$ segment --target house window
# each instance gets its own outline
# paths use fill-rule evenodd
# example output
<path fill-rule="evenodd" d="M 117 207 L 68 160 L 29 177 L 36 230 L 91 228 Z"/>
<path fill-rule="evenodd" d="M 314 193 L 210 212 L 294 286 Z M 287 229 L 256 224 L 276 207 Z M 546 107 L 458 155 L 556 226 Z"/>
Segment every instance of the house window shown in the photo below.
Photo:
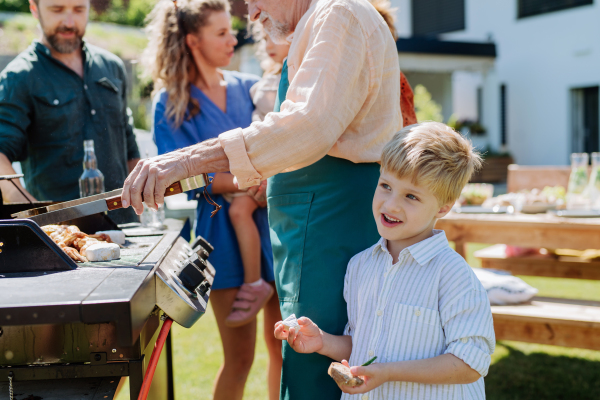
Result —
<path fill-rule="evenodd" d="M 594 0 L 518 0 L 518 18 L 524 18 L 541 14 L 587 5 L 593 4 Z"/>
<path fill-rule="evenodd" d="M 507 145 L 507 103 L 506 105 L 507 99 L 507 88 L 505 84 L 500 85 L 500 125 L 501 145 Z"/>
<path fill-rule="evenodd" d="M 435 36 L 439 34 L 465 29 L 465 0 L 412 0 L 412 23 L 414 36 Z"/>
<path fill-rule="evenodd" d="M 571 109 L 572 131 L 571 137 L 572 141 L 571 152 L 596 152 L 600 151 L 600 97 L 599 95 L 600 89 L 597 85 L 592 87 L 578 88 L 571 90 Z"/>

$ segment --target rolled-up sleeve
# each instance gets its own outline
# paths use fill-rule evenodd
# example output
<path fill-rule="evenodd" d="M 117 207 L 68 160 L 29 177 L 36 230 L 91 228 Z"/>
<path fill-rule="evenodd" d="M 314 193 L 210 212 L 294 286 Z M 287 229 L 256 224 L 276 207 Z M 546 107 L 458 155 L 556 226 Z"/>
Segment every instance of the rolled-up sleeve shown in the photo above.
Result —
<path fill-rule="evenodd" d="M 5 154 L 8 159 L 12 162 L 24 159 L 27 139 L 26 131 L 31 122 L 30 116 L 31 108 L 28 98 L 28 93 L 27 86 L 24 85 L 18 74 L 12 73 L 0 75 L 0 153 Z"/>
<path fill-rule="evenodd" d="M 453 302 L 440 310 L 446 341 L 446 349 L 445 354 L 452 354 L 462 360 L 482 376 L 486 376 L 491 362 L 491 355 L 494 351 L 495 345 L 495 338 L 492 315 L 487 294 L 484 290 L 473 289 L 468 291 Z"/>
<path fill-rule="evenodd" d="M 300 66 L 291 82 L 280 112 L 267 114 L 263 122 L 254 122 L 249 128 L 229 131 L 218 136 L 229 160 L 231 172 L 236 176 L 241 187 L 249 187 L 294 165 L 313 163 L 325 156 L 360 112 L 368 95 L 370 84 L 370 69 L 363 66 L 368 63 L 366 34 L 354 16 L 342 6 L 334 6 L 314 24 L 309 44 Z"/>

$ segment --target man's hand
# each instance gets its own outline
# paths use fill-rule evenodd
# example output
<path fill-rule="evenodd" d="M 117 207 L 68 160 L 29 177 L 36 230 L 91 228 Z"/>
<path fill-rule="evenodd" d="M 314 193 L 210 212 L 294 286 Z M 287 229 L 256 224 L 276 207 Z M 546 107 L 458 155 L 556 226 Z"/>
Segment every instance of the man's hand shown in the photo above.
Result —
<path fill-rule="evenodd" d="M 143 211 L 143 201 L 151 208 L 156 210 L 164 201 L 164 193 L 168 186 L 175 182 L 192 176 L 188 169 L 184 151 L 176 151 L 159 156 L 139 161 L 124 183 L 122 195 L 122 202 L 124 209 L 131 205 L 139 216 Z"/>
<path fill-rule="evenodd" d="M 351 373 L 355 376 L 359 376 L 365 381 L 362 385 L 354 387 L 337 384 L 344 393 L 353 394 L 365 393 L 372 390 L 381 385 L 389 380 L 387 376 L 387 371 L 384 363 L 375 363 L 368 366 L 360 366 L 350 367 L 346 360 L 342 360 L 342 364 L 350 368 Z"/>
<path fill-rule="evenodd" d="M 300 327 L 290 328 L 284 325 L 282 321 L 277 322 L 275 326 L 275 337 L 280 340 L 286 340 L 295 351 L 299 353 L 312 353 L 320 351 L 323 346 L 323 333 L 316 324 L 306 317 L 302 317 L 297 320 Z"/>
<path fill-rule="evenodd" d="M 130 204 L 139 216 L 143 211 L 143 201 L 151 208 L 156 209 L 164 200 L 164 193 L 167 187 L 177 181 L 193 176 L 211 172 L 224 172 L 229 170 L 229 161 L 218 139 L 210 139 L 201 143 L 155 157 L 138 162 L 134 169 L 125 181 L 121 198 L 123 207 L 127 208 Z"/>

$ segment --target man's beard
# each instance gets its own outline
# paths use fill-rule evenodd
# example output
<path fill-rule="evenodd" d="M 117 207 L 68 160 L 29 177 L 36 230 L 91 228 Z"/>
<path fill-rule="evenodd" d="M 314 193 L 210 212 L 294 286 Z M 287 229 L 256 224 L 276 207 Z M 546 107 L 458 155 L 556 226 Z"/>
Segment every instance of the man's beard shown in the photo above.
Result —
<path fill-rule="evenodd" d="M 81 47 L 82 40 L 84 33 L 80 32 L 77 27 L 69 28 L 63 26 L 59 26 L 55 31 L 50 33 L 46 32 L 40 18 L 40 24 L 42 28 L 43 33 L 46 39 L 53 49 L 60 53 L 65 54 L 71 53 L 75 51 Z M 75 37 L 71 39 L 63 39 L 59 38 L 58 33 L 71 33 L 71 32 L 75 34 Z"/>
<path fill-rule="evenodd" d="M 282 23 L 274 19 L 265 11 L 261 11 L 260 17 L 259 17 L 265 31 L 274 43 L 279 44 L 288 44 L 286 39 L 292 32 L 290 25 Z"/>

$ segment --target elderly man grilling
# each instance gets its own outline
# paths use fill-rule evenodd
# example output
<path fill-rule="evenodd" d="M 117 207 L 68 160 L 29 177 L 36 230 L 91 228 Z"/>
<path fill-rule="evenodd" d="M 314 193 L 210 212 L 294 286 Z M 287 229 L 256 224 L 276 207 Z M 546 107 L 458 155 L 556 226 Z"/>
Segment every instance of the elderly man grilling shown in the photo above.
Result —
<path fill-rule="evenodd" d="M 343 282 L 347 264 L 352 256 L 376 242 L 379 238 L 371 212 L 372 195 L 378 181 L 380 156 L 383 147 L 403 124 L 399 105 L 400 89 L 398 57 L 393 37 L 383 19 L 367 0 L 248 0 L 250 20 L 260 20 L 270 37 L 277 42 L 291 41 L 289 56 L 284 66 L 275 109 L 261 122 L 246 128 L 225 132 L 216 139 L 140 162 L 126 180 L 122 197 L 124 206 L 132 205 L 138 214 L 143 211 L 142 198 L 153 208 L 162 203 L 165 189 L 173 182 L 199 173 L 229 171 L 236 176 L 240 188 L 253 187 L 257 197 L 264 195 L 266 185 L 277 288 L 283 317 L 291 315 L 308 316 L 327 332 L 342 334 L 347 323 L 346 303 L 343 298 Z M 326 373 L 331 359 L 315 354 L 297 354 L 284 342 L 281 399 L 339 399 L 341 394 L 336 384 Z M 268 185 L 260 183 L 268 178 Z"/>

